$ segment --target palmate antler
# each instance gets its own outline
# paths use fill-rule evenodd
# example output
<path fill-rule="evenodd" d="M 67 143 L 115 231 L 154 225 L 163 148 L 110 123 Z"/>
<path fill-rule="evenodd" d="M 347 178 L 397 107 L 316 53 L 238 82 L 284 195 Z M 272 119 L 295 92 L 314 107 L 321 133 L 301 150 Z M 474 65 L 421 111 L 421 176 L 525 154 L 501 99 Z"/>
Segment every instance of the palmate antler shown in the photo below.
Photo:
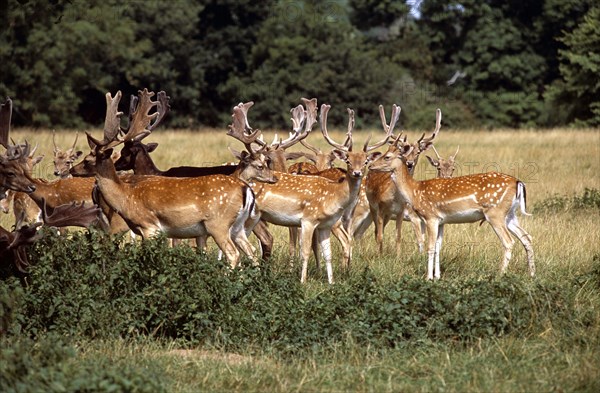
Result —
<path fill-rule="evenodd" d="M 97 205 L 85 206 L 85 202 L 78 203 L 74 202 L 70 204 L 63 204 L 53 209 L 51 213 L 48 212 L 45 199 L 42 199 L 43 206 L 42 213 L 42 219 L 45 225 L 49 226 L 58 227 L 74 226 L 83 227 L 88 227 L 98 221 L 101 210 Z"/>
<path fill-rule="evenodd" d="M 261 133 L 259 129 L 253 130 L 248 123 L 247 115 L 248 109 L 255 103 L 251 101 L 246 103 L 241 103 L 233 108 L 232 120 L 232 124 L 228 126 L 227 134 L 243 143 L 249 153 L 257 153 L 252 148 L 251 144 L 256 143 L 260 145 L 262 151 L 266 147 L 264 142 L 258 139 Z"/>
<path fill-rule="evenodd" d="M 122 95 L 121 91 L 117 92 L 114 97 L 110 93 L 106 93 L 106 99 L 107 105 L 104 130 L 103 135 L 103 140 L 99 141 L 92 137 L 88 132 L 88 140 L 92 149 L 99 145 L 104 149 L 114 147 L 126 141 L 141 140 L 152 132 L 162 121 L 170 109 L 169 98 L 164 91 L 159 92 L 157 101 L 150 100 L 156 93 L 148 91 L 146 88 L 142 91 L 138 91 L 138 98 L 132 97 L 130 103 L 129 124 L 126 130 L 121 127 L 121 117 L 124 113 L 117 109 Z M 123 139 L 118 138 L 121 133 L 126 133 Z M 152 113 L 150 113 L 155 107 L 157 109 Z"/>

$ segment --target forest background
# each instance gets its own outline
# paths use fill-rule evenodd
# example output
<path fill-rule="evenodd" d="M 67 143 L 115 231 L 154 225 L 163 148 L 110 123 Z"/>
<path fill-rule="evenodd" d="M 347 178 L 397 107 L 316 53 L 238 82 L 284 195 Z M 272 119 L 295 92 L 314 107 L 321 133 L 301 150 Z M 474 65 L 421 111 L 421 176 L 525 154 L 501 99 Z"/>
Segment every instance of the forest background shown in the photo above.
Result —
<path fill-rule="evenodd" d="M 168 2 L 149 0 L 109 1 L 50 0 L 0 0 L 0 95 L 14 98 L 13 125 L 52 128 L 71 128 L 102 124 L 105 107 L 104 95 L 107 91 L 131 94 L 144 87 L 155 91 L 164 90 L 171 96 L 172 111 L 166 127 L 175 128 L 223 127 L 229 121 L 232 106 L 241 101 L 254 100 L 253 126 L 272 128 L 289 125 L 287 109 L 298 104 L 300 96 L 313 97 L 337 107 L 353 107 L 357 112 L 359 125 L 376 125 L 378 104 L 401 104 L 403 127 L 423 126 L 432 123 L 435 107 L 442 107 L 445 127 L 464 128 L 600 126 L 600 7 L 592 0 L 458 0 L 370 0 L 322 1 L 180 0 Z M 332 111 L 332 123 L 343 124 L 344 110 Z"/>

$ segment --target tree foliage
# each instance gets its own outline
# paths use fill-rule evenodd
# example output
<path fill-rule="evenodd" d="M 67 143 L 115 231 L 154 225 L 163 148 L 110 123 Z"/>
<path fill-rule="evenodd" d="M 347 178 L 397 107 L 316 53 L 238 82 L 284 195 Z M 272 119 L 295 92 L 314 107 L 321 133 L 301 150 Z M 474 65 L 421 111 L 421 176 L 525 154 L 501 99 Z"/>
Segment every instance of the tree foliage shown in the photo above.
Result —
<path fill-rule="evenodd" d="M 567 48 L 559 51 L 559 57 L 561 61 L 559 68 L 562 79 L 556 81 L 549 91 L 548 96 L 558 109 L 565 109 L 560 115 L 564 121 L 570 122 L 574 121 L 587 126 L 600 126 L 600 22 L 600 7 L 593 7 L 585 16 L 582 23 L 573 30 L 565 34 L 561 39 Z"/>
<path fill-rule="evenodd" d="M 47 2 L 28 0 L 5 0 L 0 2 L 0 94 L 13 97 L 15 104 L 14 124 L 49 127 L 78 127 L 102 123 L 105 92 L 119 89 L 128 95 L 143 87 L 166 90 L 171 97 L 172 111 L 167 122 L 173 127 L 225 126 L 232 106 L 242 100 L 255 99 L 258 124 L 270 127 L 288 125 L 287 110 L 305 95 L 333 105 L 331 122 L 342 122 L 346 105 L 355 108 L 360 122 L 375 123 L 377 105 L 397 102 L 405 109 L 403 119 L 404 125 L 421 127 L 437 105 L 444 111 L 446 124 L 459 127 L 482 125 L 491 127 L 571 124 L 598 125 L 598 17 L 592 0 L 534 0 L 529 2 L 492 0 L 427 0 L 416 2 L 381 0 L 359 0 L 318 2 L 313 0 L 223 1 L 208 0 L 87 2 L 79 0 L 55 0 Z"/>

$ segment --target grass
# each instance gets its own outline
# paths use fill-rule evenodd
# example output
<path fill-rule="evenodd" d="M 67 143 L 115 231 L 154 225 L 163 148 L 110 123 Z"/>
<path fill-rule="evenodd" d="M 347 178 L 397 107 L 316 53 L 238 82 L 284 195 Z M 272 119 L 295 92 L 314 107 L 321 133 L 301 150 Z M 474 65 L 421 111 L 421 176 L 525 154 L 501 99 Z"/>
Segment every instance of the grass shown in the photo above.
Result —
<path fill-rule="evenodd" d="M 83 359 L 105 358 L 116 364 L 132 364 L 161 370 L 169 391 L 187 392 L 204 391 L 318 391 L 323 392 L 362 391 L 571 391 L 594 392 L 600 390 L 600 349 L 600 295 L 597 288 L 583 287 L 578 295 L 576 306 L 594 315 L 595 322 L 585 330 L 551 327 L 538 336 L 492 338 L 469 344 L 451 342 L 419 342 L 384 351 L 361 347 L 350 341 L 343 345 L 290 355 L 269 352 L 268 348 L 249 347 L 240 353 L 228 353 L 216 348 L 188 348 L 182 342 L 162 342 L 146 339 L 135 341 L 104 341 L 85 340 L 78 342 L 76 362 Z M 600 130 L 499 130 L 491 132 L 442 130 L 435 145 L 443 156 L 453 153 L 460 144 L 457 175 L 495 169 L 518 177 L 527 183 L 528 210 L 557 198 L 570 199 L 584 193 L 585 189 L 600 190 Z M 560 209 L 545 209 L 530 217 L 521 217 L 522 226 L 533 235 L 538 281 L 568 283 L 592 270 L 595 258 L 600 258 L 600 209 L 586 205 L 577 209 L 569 207 Z M 442 280 L 461 280 L 498 275 L 501 252 L 500 243 L 488 224 L 447 226 L 442 253 Z M 232 160 L 227 145 L 241 149 L 240 143 L 227 137 L 223 131 L 207 130 L 200 132 L 158 130 L 149 139 L 161 143 L 153 156 L 160 169 L 181 165 L 215 165 Z M 368 265 L 380 280 L 394 281 L 405 275 L 425 278 L 426 258 L 418 253 L 410 225 L 404 225 L 402 254 L 397 257 L 394 252 L 394 227 L 389 225 L 386 232 L 384 254 L 379 254 L 370 229 L 356 246 L 351 274 L 358 274 Z M 52 133 L 45 130 L 15 130 L 11 136 L 16 140 L 26 140 L 39 144 L 38 151 L 47 157 L 36 170 L 36 176 L 51 178 Z M 287 230 L 272 227 L 276 238 L 274 265 L 287 269 Z M 315 295 L 327 287 L 324 269 L 317 271 L 312 263 L 306 290 Z M 527 275 L 525 252 L 517 244 L 509 269 L 512 274 Z M 431 178 L 435 172 L 423 157 L 417 167 L 417 177 Z M 58 145 L 66 147 L 73 143 L 74 132 L 59 131 L 56 138 Z M 310 139 L 311 144 L 328 148 L 316 132 Z M 347 279 L 334 259 L 334 274 L 337 280 Z M 357 131 L 355 145 L 359 146 L 368 136 L 367 132 Z M 3 215 L 2 226 L 11 226 L 11 219 Z M 77 147 L 88 152 L 81 135 Z M 420 132 L 409 132 L 409 141 L 419 137 Z M 338 244 L 334 241 L 334 257 L 340 254 Z M 334 139 L 342 140 L 342 132 L 335 132 Z"/>

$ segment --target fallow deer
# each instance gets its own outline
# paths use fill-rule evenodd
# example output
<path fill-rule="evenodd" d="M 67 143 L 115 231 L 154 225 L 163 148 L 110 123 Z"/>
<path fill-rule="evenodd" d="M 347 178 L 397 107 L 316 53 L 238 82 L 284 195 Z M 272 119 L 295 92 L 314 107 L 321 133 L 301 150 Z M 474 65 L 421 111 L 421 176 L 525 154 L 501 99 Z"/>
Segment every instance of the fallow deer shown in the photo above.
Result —
<path fill-rule="evenodd" d="M 415 146 L 407 146 L 397 147 L 401 137 L 397 137 L 392 147 L 373 162 L 370 171 L 390 173 L 394 186 L 403 199 L 410 205 L 421 220 L 425 223 L 427 238 L 428 268 L 427 279 L 440 279 L 440 253 L 444 228 L 445 224 L 482 222 L 488 221 L 505 248 L 500 271 L 505 272 L 510 261 L 515 240 L 512 238 L 511 234 L 518 238 L 526 250 L 530 276 L 535 276 L 534 256 L 531 237 L 520 225 L 517 218 L 517 209 L 526 216 L 526 192 L 524 183 L 513 177 L 502 173 L 492 172 L 449 178 L 438 178 L 421 181 L 414 180 L 406 163 L 406 157 Z"/>
<path fill-rule="evenodd" d="M 9 144 L 9 136 L 12 113 L 12 101 L 8 96 L 4 104 L 0 104 L 0 143 L 6 150 L 5 154 L 0 155 L 0 197 L 6 197 L 5 192 L 9 190 L 25 192 L 31 192 L 35 190 L 35 186 L 31 180 L 26 176 L 26 161 L 30 151 L 30 147 L 27 142 L 23 145 L 18 145 L 14 146 Z"/>
<path fill-rule="evenodd" d="M 421 229 L 421 222 L 416 216 L 406 209 L 406 200 L 398 193 L 396 188 L 393 183 L 390 173 L 374 172 L 369 172 L 365 180 L 366 192 L 371 212 L 371 218 L 375 225 L 375 236 L 380 252 L 383 252 L 383 238 L 384 228 L 390 220 L 396 220 L 396 253 L 399 254 L 401 246 L 401 229 L 403 221 L 407 216 L 413 227 L 416 233 L 419 246 L 419 250 L 423 250 L 423 237 Z M 412 174 L 419 158 L 420 154 L 427 150 L 433 145 L 433 141 L 439 133 L 441 126 L 441 111 L 438 109 L 436 113 L 436 126 L 434 131 L 430 137 L 425 138 L 425 132 L 417 142 L 410 144 L 406 143 L 406 136 L 403 141 L 398 137 L 398 143 L 402 142 L 404 145 L 413 147 L 410 149 L 405 149 L 405 159 L 408 170 Z M 387 126 L 385 118 L 385 114 L 381 108 L 380 114 L 384 130 Z"/>
<path fill-rule="evenodd" d="M 121 95 L 120 91 L 113 97 L 107 92 L 107 110 L 104 141 L 98 141 L 88 134 L 89 144 L 95 146 L 91 154 L 87 156 L 82 164 L 83 169 L 95 175 L 98 191 L 107 204 L 123 218 L 134 232 L 147 239 L 161 232 L 171 238 L 196 238 L 204 236 L 212 236 L 232 267 L 236 267 L 240 255 L 238 247 L 254 261 L 253 249 L 247 239 L 244 229 L 244 224 L 249 217 L 255 202 L 254 194 L 249 186 L 240 180 L 230 176 L 216 175 L 188 178 L 172 178 L 161 176 L 147 176 L 132 184 L 125 183 L 118 177 L 113 163 L 110 158 L 114 147 L 123 142 L 116 139 L 120 131 L 120 117 L 123 113 L 118 111 L 118 105 Z M 149 100 L 155 94 L 144 89 L 142 93 L 143 101 L 137 109 L 141 114 L 139 120 L 145 127 L 136 126 L 137 132 L 150 132 L 147 128 L 158 114 L 149 112 L 157 103 Z"/>
<path fill-rule="evenodd" d="M 57 146 L 55 138 L 55 133 L 53 130 L 52 142 L 53 140 L 53 155 L 54 175 L 60 178 L 67 178 L 71 177 L 69 172 L 75 162 L 82 156 L 83 152 L 80 150 L 76 150 L 76 146 L 78 138 L 78 133 L 76 133 L 75 139 L 73 144 L 70 148 L 63 150 Z"/>
<path fill-rule="evenodd" d="M 313 233 L 317 233 L 319 243 L 325 258 L 329 284 L 333 282 L 333 271 L 331 261 L 330 233 L 332 228 L 340 219 L 345 211 L 357 197 L 364 172 L 371 159 L 369 151 L 385 144 L 390 135 L 374 146 L 369 146 L 367 140 L 361 152 L 353 152 L 350 147 L 338 144 L 329 138 L 326 125 L 329 106 L 324 104 L 321 108 L 320 118 L 321 130 L 326 140 L 336 147 L 333 154 L 347 164 L 347 175 L 338 181 L 333 181 L 317 176 L 300 176 L 277 172 L 278 181 L 274 184 L 256 184 L 254 188 L 257 199 L 257 205 L 261 218 L 276 225 L 300 228 L 300 238 L 302 266 L 301 282 L 306 282 L 308 261 L 310 255 Z M 350 263 L 352 252 L 351 237 L 342 229 L 345 236 L 340 237 L 344 254 L 343 263 L 347 269 Z"/>
<path fill-rule="evenodd" d="M 435 147 L 436 146 L 432 146 L 433 149 L 437 157 L 437 159 L 431 157 L 426 154 L 426 157 L 432 166 L 436 169 L 438 178 L 452 178 L 455 168 L 455 160 L 460 148 L 459 146 L 454 154 L 454 155 L 449 156 L 447 160 L 441 157 Z"/>

